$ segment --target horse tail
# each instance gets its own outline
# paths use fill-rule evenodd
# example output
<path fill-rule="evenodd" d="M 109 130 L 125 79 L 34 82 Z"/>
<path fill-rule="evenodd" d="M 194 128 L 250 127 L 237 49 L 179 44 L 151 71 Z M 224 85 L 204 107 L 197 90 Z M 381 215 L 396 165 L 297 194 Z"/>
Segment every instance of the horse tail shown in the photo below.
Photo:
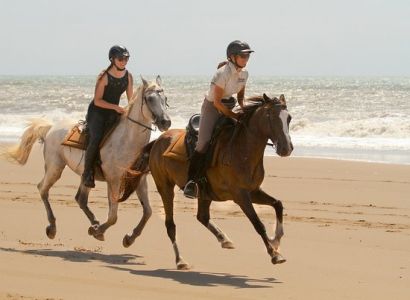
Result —
<path fill-rule="evenodd" d="M 29 124 L 27 128 L 22 135 L 21 140 L 19 144 L 14 146 L 7 149 L 3 155 L 10 161 L 19 163 L 21 165 L 25 165 L 27 161 L 33 146 L 36 141 L 44 142 L 45 137 L 52 126 L 50 122 L 44 119 L 33 119 Z"/>
<path fill-rule="evenodd" d="M 120 188 L 119 193 L 119 198 L 118 202 L 122 202 L 128 199 L 129 197 L 137 188 L 143 175 L 149 172 L 149 159 L 151 150 L 156 140 L 146 144 L 132 165 L 128 169 L 123 176 L 121 180 Z"/>

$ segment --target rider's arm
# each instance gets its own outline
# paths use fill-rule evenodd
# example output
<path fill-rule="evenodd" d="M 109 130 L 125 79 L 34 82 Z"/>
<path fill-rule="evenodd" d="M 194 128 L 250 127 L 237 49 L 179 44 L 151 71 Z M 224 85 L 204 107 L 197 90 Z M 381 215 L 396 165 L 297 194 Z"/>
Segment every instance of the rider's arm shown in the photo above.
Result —
<path fill-rule="evenodd" d="M 237 99 L 240 106 L 242 108 L 244 107 L 244 103 L 245 89 L 245 85 L 237 94 Z"/>
<path fill-rule="evenodd" d="M 118 113 L 123 113 L 125 110 L 121 107 L 117 105 L 108 102 L 102 99 L 104 93 L 104 89 L 105 87 L 108 83 L 108 79 L 107 74 L 104 74 L 103 76 L 98 79 L 95 87 L 94 98 L 94 105 L 100 107 L 114 110 Z"/>
<path fill-rule="evenodd" d="M 222 100 L 221 102 L 224 93 L 224 89 L 215 84 L 213 84 L 212 87 L 214 90 L 214 105 L 218 111 L 219 111 L 225 115 L 225 116 L 237 119 L 237 114 L 232 111 L 222 104 Z"/>
<path fill-rule="evenodd" d="M 133 93 L 133 77 L 131 73 L 129 71 L 128 74 L 128 86 L 126 92 L 128 102 L 132 99 Z"/>

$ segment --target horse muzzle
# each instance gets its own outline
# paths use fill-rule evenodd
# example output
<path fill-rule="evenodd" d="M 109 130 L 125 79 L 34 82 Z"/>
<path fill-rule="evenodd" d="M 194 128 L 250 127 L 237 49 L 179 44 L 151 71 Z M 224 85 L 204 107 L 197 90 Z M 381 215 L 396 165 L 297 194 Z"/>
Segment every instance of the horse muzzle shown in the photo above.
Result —
<path fill-rule="evenodd" d="M 171 125 L 171 119 L 170 121 L 169 117 L 165 117 L 167 118 L 158 118 L 155 122 L 155 124 L 161 132 L 165 131 L 169 129 Z"/>
<path fill-rule="evenodd" d="M 276 145 L 276 152 L 279 156 L 284 157 L 290 156 L 293 151 L 294 148 L 292 142 L 278 142 Z"/>

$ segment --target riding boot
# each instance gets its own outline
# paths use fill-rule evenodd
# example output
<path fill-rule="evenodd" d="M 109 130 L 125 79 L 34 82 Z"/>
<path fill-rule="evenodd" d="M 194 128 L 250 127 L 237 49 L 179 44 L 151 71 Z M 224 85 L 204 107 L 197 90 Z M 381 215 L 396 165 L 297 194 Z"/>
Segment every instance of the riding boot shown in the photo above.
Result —
<path fill-rule="evenodd" d="M 197 198 L 198 196 L 198 190 L 199 192 L 197 181 L 198 183 L 198 181 L 202 175 L 203 171 L 203 162 L 205 155 L 205 153 L 200 153 L 196 151 L 195 150 L 190 160 L 190 162 L 188 172 L 188 180 L 184 188 L 184 196 L 188 197 L 189 198 Z"/>
<path fill-rule="evenodd" d="M 85 153 L 84 166 L 84 171 L 82 175 L 82 182 L 86 187 L 93 188 L 95 187 L 94 176 L 94 168 L 96 157 L 98 153 L 99 148 L 91 144 L 89 144 Z"/>

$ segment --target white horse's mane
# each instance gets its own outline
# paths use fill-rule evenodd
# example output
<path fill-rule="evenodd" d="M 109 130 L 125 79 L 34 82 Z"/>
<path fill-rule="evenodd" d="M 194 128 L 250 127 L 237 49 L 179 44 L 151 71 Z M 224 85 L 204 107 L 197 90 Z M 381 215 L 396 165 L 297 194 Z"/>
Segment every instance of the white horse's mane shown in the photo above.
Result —
<path fill-rule="evenodd" d="M 132 98 L 131 99 L 128 104 L 126 108 L 127 112 L 129 112 L 134 104 L 139 102 L 142 98 L 143 94 L 145 90 L 152 90 L 156 88 L 157 87 L 157 83 L 154 81 L 150 83 L 144 88 L 144 84 L 139 85 L 133 92 Z"/>

